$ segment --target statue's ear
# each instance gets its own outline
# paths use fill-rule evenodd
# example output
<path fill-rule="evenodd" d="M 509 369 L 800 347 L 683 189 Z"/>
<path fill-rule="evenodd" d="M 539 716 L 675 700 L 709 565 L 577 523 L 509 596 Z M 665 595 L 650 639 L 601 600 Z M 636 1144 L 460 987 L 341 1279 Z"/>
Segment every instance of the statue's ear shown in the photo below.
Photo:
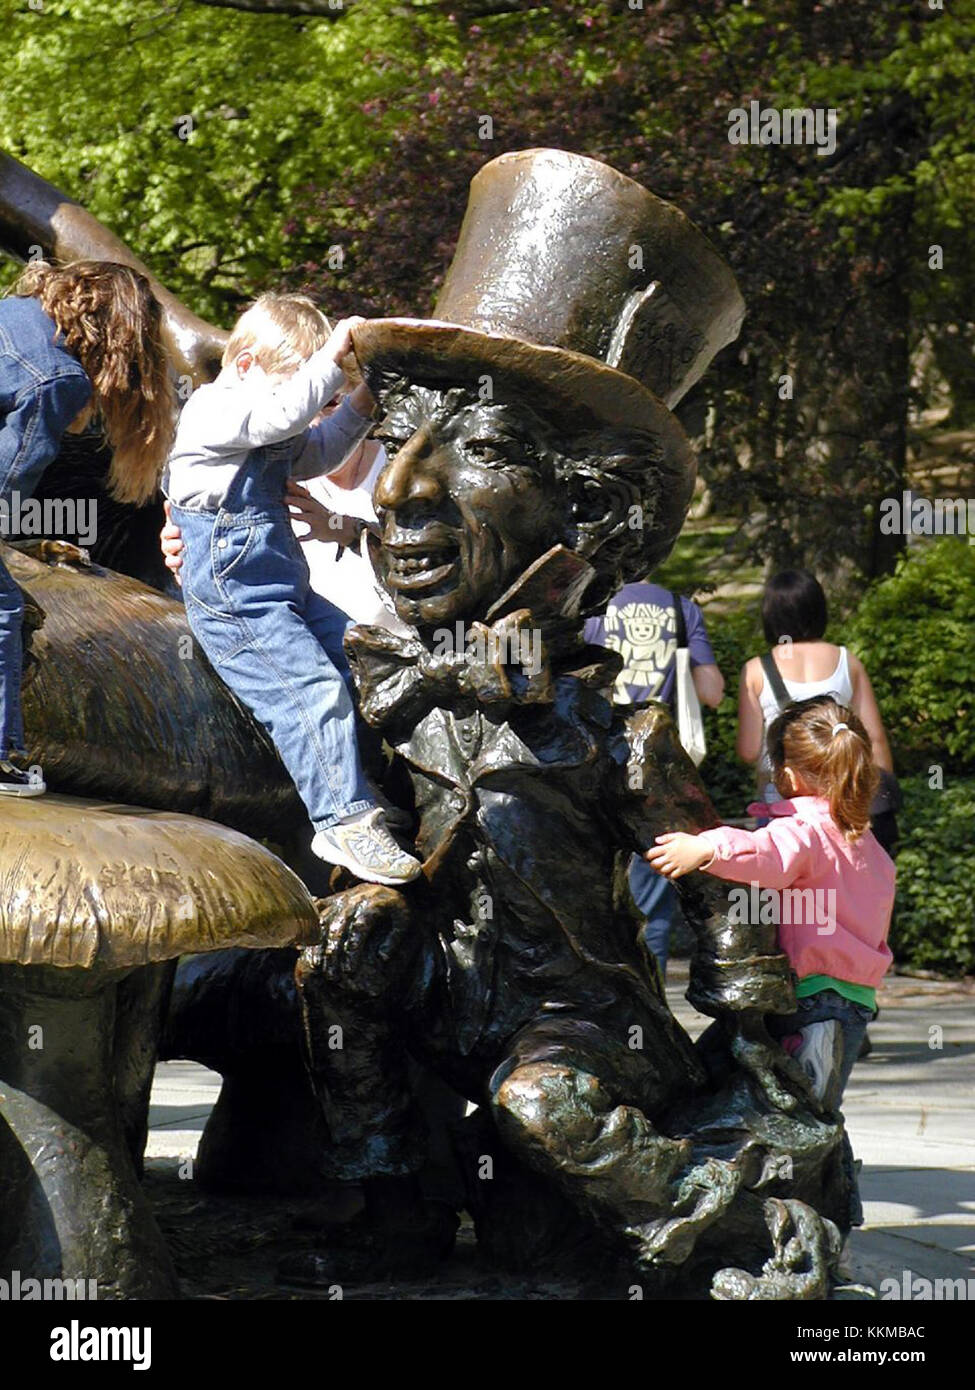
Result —
<path fill-rule="evenodd" d="M 563 480 L 569 498 L 568 543 L 575 552 L 584 558 L 594 555 L 609 538 L 617 535 L 626 527 L 635 498 L 635 491 L 631 483 L 623 478 L 607 472 L 592 473 L 584 469 L 576 469 Z"/>

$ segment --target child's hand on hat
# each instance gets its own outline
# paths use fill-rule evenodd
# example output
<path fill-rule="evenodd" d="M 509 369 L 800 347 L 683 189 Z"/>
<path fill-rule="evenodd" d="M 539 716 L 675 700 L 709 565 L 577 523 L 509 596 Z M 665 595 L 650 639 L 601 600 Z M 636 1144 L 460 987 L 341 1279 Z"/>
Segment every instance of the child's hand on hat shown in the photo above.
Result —
<path fill-rule="evenodd" d="M 674 832 L 655 837 L 655 846 L 646 851 L 643 856 L 656 872 L 667 878 L 677 878 L 706 866 L 714 856 L 713 846 L 703 837 L 682 832 Z"/>
<path fill-rule="evenodd" d="M 334 327 L 325 345 L 325 350 L 332 359 L 338 364 L 352 351 L 352 330 L 367 321 L 361 316 L 351 316 L 337 322 Z"/>

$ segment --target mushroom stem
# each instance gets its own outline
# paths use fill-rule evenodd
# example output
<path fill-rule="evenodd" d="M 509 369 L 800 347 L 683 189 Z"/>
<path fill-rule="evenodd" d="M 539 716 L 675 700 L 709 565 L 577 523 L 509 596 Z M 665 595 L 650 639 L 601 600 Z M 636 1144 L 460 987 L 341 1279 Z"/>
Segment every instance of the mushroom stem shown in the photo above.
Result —
<path fill-rule="evenodd" d="M 164 1243 L 136 1177 L 125 1139 L 115 1091 L 113 1053 L 118 983 L 132 972 L 9 965 L 0 968 L 0 1190 L 5 1195 L 0 1214 L 0 1278 L 18 1269 L 21 1277 L 96 1280 L 98 1299 L 142 1299 L 179 1297 L 176 1275 Z"/>

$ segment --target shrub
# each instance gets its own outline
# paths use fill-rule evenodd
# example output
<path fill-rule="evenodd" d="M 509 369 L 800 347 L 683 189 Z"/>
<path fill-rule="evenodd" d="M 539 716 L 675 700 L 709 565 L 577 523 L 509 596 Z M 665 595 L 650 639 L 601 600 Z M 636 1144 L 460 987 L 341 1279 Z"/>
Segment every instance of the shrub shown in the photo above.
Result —
<path fill-rule="evenodd" d="M 726 693 L 718 710 L 704 710 L 707 753 L 699 771 L 720 818 L 737 818 L 744 815 L 746 806 L 755 798 L 755 774 L 753 768 L 739 761 L 735 749 L 737 733 L 738 681 L 740 669 L 747 659 L 765 648 L 759 624 L 757 602 L 742 611 L 719 615 L 705 612 L 708 633 L 718 666 L 726 680 Z"/>
<path fill-rule="evenodd" d="M 903 780 L 905 803 L 899 819 L 902 837 L 897 856 L 897 905 L 890 943 L 898 964 L 935 970 L 952 975 L 975 973 L 975 858 L 972 854 L 972 834 L 975 823 L 975 777 L 947 779 L 943 790 L 930 787 L 927 775 Z"/>
<path fill-rule="evenodd" d="M 920 772 L 933 763 L 945 763 L 955 774 L 975 771 L 975 640 L 975 546 L 952 536 L 912 546 L 899 563 L 896 572 L 872 585 L 839 637 L 861 657 L 875 690 L 900 771 Z"/>

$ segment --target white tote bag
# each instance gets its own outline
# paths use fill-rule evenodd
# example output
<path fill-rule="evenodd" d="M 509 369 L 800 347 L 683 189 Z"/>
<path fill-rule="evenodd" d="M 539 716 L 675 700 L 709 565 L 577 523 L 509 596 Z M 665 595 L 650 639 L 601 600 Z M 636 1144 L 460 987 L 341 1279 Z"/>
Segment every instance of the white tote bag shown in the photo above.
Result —
<path fill-rule="evenodd" d="M 675 655 L 675 704 L 679 739 L 695 766 L 699 766 L 706 754 L 706 742 L 700 702 L 693 682 L 686 631 L 680 596 L 675 593 L 674 598 L 678 646 Z"/>
<path fill-rule="evenodd" d="M 680 742 L 695 765 L 699 766 L 706 754 L 706 742 L 700 702 L 692 679 L 689 650 L 685 647 L 678 649 L 675 655 L 676 703 L 677 720 Z"/>

